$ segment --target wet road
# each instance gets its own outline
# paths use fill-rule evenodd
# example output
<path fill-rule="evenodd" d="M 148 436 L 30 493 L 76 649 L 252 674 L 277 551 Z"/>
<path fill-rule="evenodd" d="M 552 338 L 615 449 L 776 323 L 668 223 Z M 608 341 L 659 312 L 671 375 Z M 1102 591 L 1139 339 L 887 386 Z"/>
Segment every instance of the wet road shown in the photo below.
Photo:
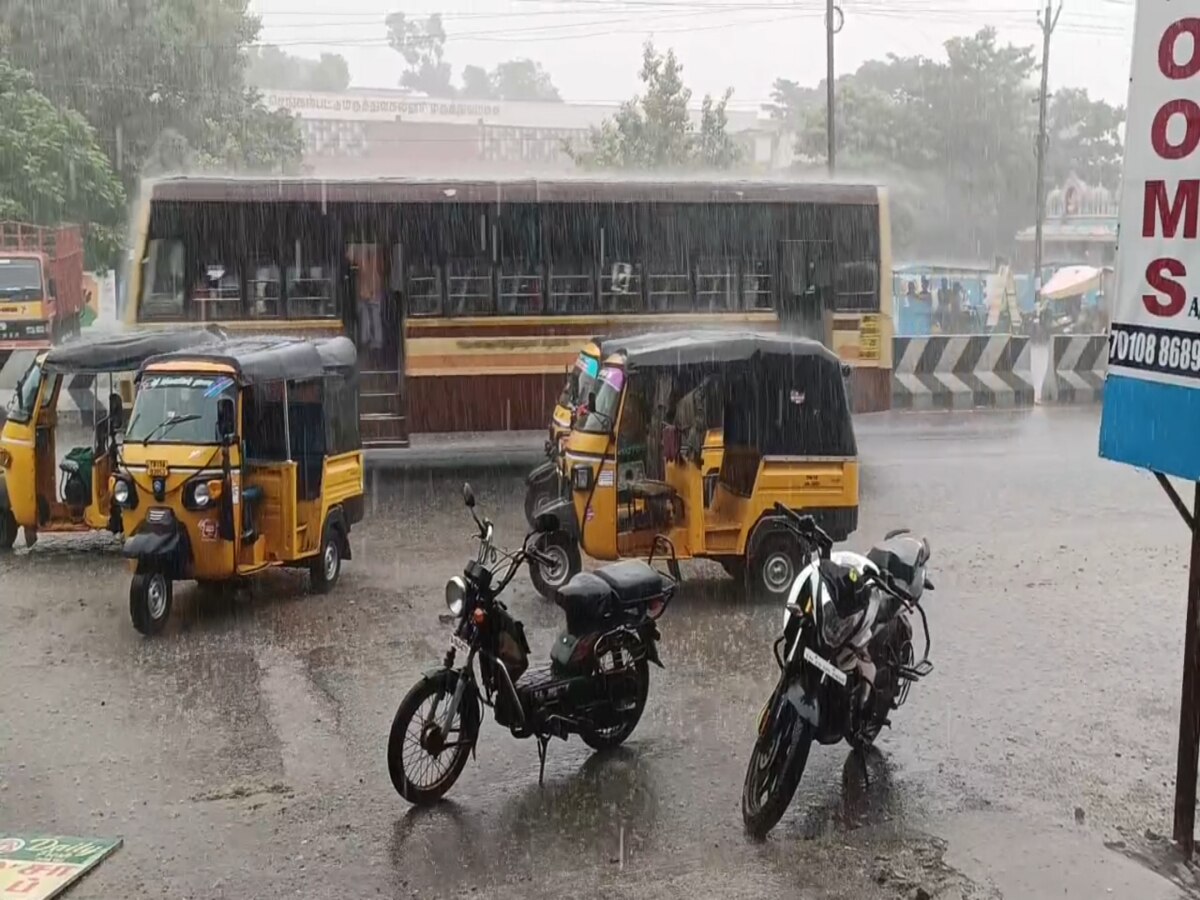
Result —
<path fill-rule="evenodd" d="M 862 417 L 859 430 L 863 467 L 859 547 L 902 525 L 929 535 L 937 590 L 927 599 L 936 667 L 881 737 L 868 788 L 842 747 L 816 749 L 790 812 L 763 846 L 741 835 L 740 790 L 754 717 L 774 678 L 770 652 L 781 610 L 748 602 L 716 566 L 684 566 L 687 583 L 661 623 L 666 671 L 654 671 L 647 712 L 626 749 L 596 757 L 578 740 L 550 744 L 545 786 L 538 787 L 536 748 L 489 723 L 449 803 L 415 812 L 391 790 L 383 752 L 394 708 L 416 677 L 445 651 L 442 587 L 474 547 L 455 478 L 443 473 L 381 478 L 337 591 L 326 597 L 307 596 L 302 575 L 272 573 L 232 598 L 209 598 L 181 585 L 167 634 L 144 641 L 128 623 L 126 573 L 110 541 L 50 539 L 0 562 L 4 629 L 0 633 L 0 828 L 125 838 L 125 846 L 74 891 L 74 897 L 490 896 L 536 898 L 617 892 L 626 897 L 893 897 L 1176 897 L 1181 890 L 1130 858 L 1143 855 L 1190 891 L 1196 883 L 1171 863 L 1155 833 L 1169 832 L 1186 575 L 1185 529 L 1151 477 L 1095 459 L 1097 413 L 1038 409 L 1020 414 Z M 510 474 L 472 473 L 479 502 L 511 545 L 520 539 L 521 482 Z M 561 619 L 521 577 L 509 605 L 525 623 L 536 658 L 547 652 Z"/>

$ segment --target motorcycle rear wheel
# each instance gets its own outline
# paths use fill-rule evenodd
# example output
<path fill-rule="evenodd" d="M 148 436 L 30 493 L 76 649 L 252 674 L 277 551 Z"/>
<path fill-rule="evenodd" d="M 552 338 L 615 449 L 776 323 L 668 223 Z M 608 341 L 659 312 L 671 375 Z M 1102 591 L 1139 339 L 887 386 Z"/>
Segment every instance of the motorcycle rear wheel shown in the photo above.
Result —
<path fill-rule="evenodd" d="M 589 729 L 581 732 L 581 737 L 585 743 L 595 751 L 607 750 L 619 746 L 631 736 L 641 718 L 648 697 L 649 679 L 649 668 L 646 659 L 641 659 L 635 665 L 635 676 L 637 680 L 637 688 L 633 708 L 625 712 L 619 725 L 603 729 Z"/>
<path fill-rule="evenodd" d="M 391 727 L 387 751 L 388 770 L 394 787 L 400 796 L 417 806 L 432 805 L 448 792 L 457 780 L 466 764 L 477 735 L 477 709 L 475 697 L 465 693 L 448 735 L 440 737 L 445 746 L 438 748 L 439 726 L 446 704 L 452 700 L 456 678 L 453 672 L 444 671 L 431 678 L 423 678 L 413 686 L 400 704 Z M 446 753 L 450 753 L 449 762 L 435 779 L 427 782 L 422 778 L 417 759 L 413 758 L 419 751 L 436 761 Z M 415 736 L 410 732 L 417 716 L 421 716 Z M 423 709 L 431 699 L 437 704 L 422 715 Z M 429 716 L 436 707 L 436 717 Z"/>
<path fill-rule="evenodd" d="M 770 724 L 766 734 L 757 739 L 748 767 L 742 792 L 742 812 L 746 831 L 754 839 L 763 839 L 778 822 L 786 811 L 802 778 L 813 739 L 811 727 L 786 710 L 781 710 Z"/>

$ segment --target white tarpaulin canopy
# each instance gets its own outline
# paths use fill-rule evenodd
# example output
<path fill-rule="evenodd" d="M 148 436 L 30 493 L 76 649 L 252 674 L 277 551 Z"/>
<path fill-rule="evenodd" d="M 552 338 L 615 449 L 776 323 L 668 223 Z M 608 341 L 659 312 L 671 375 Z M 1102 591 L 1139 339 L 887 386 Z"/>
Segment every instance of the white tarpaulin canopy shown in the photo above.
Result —
<path fill-rule="evenodd" d="M 1044 299 L 1057 300 L 1079 295 L 1099 289 L 1103 272 L 1102 268 L 1077 265 L 1064 267 L 1055 272 L 1042 289 L 1042 295 Z"/>

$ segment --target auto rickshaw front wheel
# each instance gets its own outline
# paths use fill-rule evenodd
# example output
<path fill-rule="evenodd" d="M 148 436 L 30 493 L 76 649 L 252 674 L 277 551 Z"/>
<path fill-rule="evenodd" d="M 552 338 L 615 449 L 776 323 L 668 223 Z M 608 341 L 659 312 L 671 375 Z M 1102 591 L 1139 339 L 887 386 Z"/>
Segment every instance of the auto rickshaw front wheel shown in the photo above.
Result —
<path fill-rule="evenodd" d="M 333 589 L 339 579 L 343 555 L 344 538 L 337 526 L 327 522 L 323 531 L 320 553 L 313 560 L 310 565 L 310 587 L 316 593 L 328 593 Z"/>
<path fill-rule="evenodd" d="M 0 510 L 0 551 L 10 551 L 14 545 L 16 538 L 18 526 L 14 516 L 10 509 Z"/>
<path fill-rule="evenodd" d="M 155 635 L 162 631 L 170 615 L 173 598 L 173 581 L 161 572 L 139 572 L 133 576 L 130 586 L 130 613 L 132 622 L 136 630 L 143 635 Z"/>

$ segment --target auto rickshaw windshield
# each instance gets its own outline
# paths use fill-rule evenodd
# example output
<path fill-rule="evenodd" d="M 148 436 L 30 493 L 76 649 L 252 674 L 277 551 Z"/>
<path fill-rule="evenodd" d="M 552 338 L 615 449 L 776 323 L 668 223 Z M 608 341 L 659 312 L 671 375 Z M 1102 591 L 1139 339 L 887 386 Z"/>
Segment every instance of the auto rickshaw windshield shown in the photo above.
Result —
<path fill-rule="evenodd" d="M 215 445 L 221 442 L 217 424 L 218 401 L 222 396 L 236 396 L 236 384 L 230 376 L 219 374 L 149 373 L 142 378 L 126 432 L 126 442 Z"/>
<path fill-rule="evenodd" d="M 558 401 L 559 405 L 572 409 L 577 407 L 586 400 L 589 392 L 593 389 L 600 367 L 597 358 L 581 352 L 578 357 L 574 366 L 569 374 L 565 385 Z"/>
<path fill-rule="evenodd" d="M 33 416 L 34 406 L 43 376 L 42 366 L 36 363 L 19 379 L 14 392 L 7 403 L 7 418 L 18 423 L 28 423 Z"/>
<path fill-rule="evenodd" d="M 614 427 L 625 383 L 625 372 L 623 368 L 610 366 L 602 369 L 591 390 L 595 391 L 595 403 L 579 426 L 581 431 L 602 434 L 611 432 Z"/>

